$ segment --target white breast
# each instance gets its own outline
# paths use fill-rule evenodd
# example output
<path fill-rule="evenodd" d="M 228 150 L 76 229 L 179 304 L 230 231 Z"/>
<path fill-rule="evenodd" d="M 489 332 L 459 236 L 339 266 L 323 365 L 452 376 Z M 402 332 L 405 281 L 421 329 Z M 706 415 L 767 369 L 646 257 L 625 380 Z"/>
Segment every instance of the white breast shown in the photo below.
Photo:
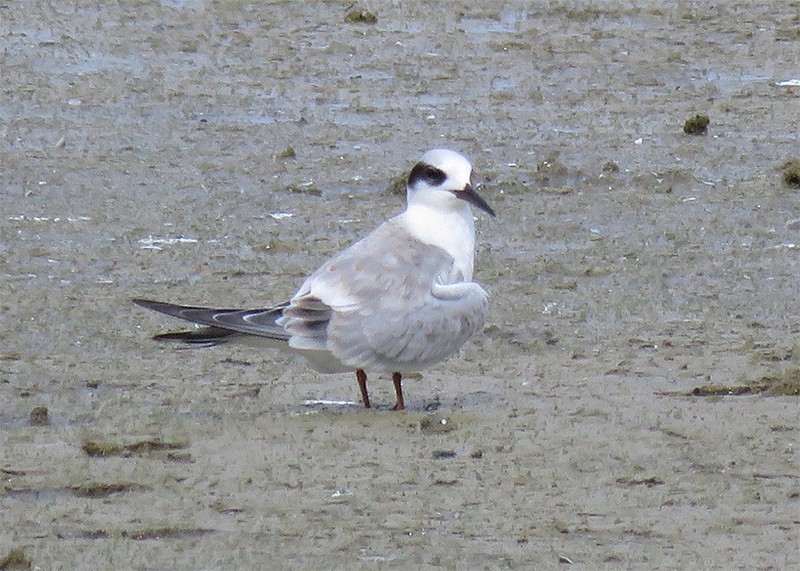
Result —
<path fill-rule="evenodd" d="M 409 233 L 422 242 L 442 248 L 454 259 L 454 274 L 451 281 L 472 281 L 475 241 L 474 236 L 474 221 L 469 207 L 445 210 L 424 204 L 410 204 L 407 209 L 401 216 L 401 221 Z"/>

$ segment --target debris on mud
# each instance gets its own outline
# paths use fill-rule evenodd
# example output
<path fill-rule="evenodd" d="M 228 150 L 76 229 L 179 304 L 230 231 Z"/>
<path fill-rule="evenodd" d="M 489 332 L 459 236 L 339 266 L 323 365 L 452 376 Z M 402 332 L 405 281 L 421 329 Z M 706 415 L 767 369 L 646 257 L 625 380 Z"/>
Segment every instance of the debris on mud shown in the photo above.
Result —
<path fill-rule="evenodd" d="M 345 23 L 372 24 L 377 24 L 377 15 L 369 11 L 362 9 L 351 9 L 345 16 Z"/>
<path fill-rule="evenodd" d="M 180 441 L 174 442 L 169 442 L 158 440 L 142 440 L 129 444 L 117 444 L 108 442 L 96 441 L 87 441 L 83 443 L 82 449 L 89 457 L 100 457 L 119 456 L 128 457 L 136 454 L 140 455 L 154 452 L 178 450 L 187 448 L 189 443 Z"/>
<path fill-rule="evenodd" d="M 783 372 L 765 375 L 750 383 L 735 385 L 709 384 L 693 388 L 681 396 L 698 396 L 702 397 L 715 396 L 736 396 L 762 394 L 769 396 L 800 396 L 800 368 L 794 368 Z"/>
<path fill-rule="evenodd" d="M 537 162 L 537 178 L 539 183 L 543 186 L 560 186 L 564 181 L 568 173 L 567 166 L 557 159 L 557 155 L 551 154 L 547 159 Z"/>
<path fill-rule="evenodd" d="M 16 548 L 9 551 L 7 555 L 0 560 L 0 571 L 13 571 L 27 569 L 32 569 L 32 562 L 28 557 L 23 549 L 20 548 Z"/>
<path fill-rule="evenodd" d="M 780 167 L 784 184 L 792 188 L 796 188 L 800 189 L 800 159 L 792 157 L 794 158 L 787 159 Z"/>
<path fill-rule="evenodd" d="M 691 135 L 705 135 L 708 131 L 708 126 L 710 122 L 709 117 L 705 115 L 698 114 L 685 121 L 683 128 L 684 133 Z"/>
<path fill-rule="evenodd" d="M 638 478 L 634 478 L 620 477 L 615 481 L 619 484 L 623 486 L 630 487 L 639 486 L 643 485 L 649 488 L 660 485 L 664 485 L 664 481 L 661 479 L 656 477 Z"/>
<path fill-rule="evenodd" d="M 287 146 L 286 148 L 279 152 L 276 156 L 277 159 L 282 160 L 294 159 L 297 157 L 296 150 L 291 146 Z"/>
<path fill-rule="evenodd" d="M 391 179 L 384 192 L 390 195 L 396 195 L 401 196 L 405 195 L 407 188 L 407 175 L 403 173 L 399 174 Z"/>
<path fill-rule="evenodd" d="M 46 426 L 50 424 L 48 408 L 44 406 L 35 406 L 31 411 L 29 417 L 30 424 L 33 426 Z"/>
<path fill-rule="evenodd" d="M 607 173 L 618 173 L 620 170 L 619 164 L 614 161 L 608 161 L 602 165 L 602 172 Z"/>

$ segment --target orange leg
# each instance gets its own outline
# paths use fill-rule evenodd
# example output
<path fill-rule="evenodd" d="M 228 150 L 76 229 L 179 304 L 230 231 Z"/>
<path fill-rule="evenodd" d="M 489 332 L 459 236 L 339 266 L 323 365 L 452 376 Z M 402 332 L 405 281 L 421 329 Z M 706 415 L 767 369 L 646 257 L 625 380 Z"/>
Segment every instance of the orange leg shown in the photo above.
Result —
<path fill-rule="evenodd" d="M 362 398 L 363 403 L 365 408 L 371 408 L 371 406 L 368 394 L 366 382 L 367 382 L 367 375 L 363 369 L 356 369 L 356 375 L 360 390 Z"/>
<path fill-rule="evenodd" d="M 402 375 L 400 372 L 394 372 L 392 375 L 392 379 L 394 386 L 396 394 L 396 403 L 392 410 L 404 410 L 404 402 L 401 385 Z"/>

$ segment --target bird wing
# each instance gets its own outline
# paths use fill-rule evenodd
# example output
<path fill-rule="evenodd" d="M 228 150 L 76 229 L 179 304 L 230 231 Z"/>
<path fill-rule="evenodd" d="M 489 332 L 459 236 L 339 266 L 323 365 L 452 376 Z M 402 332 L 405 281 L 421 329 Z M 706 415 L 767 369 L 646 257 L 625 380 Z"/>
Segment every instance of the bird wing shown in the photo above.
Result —
<path fill-rule="evenodd" d="M 343 363 L 351 367 L 406 372 L 418 370 L 441 360 L 454 352 L 483 324 L 488 309 L 487 294 L 478 284 L 464 281 L 454 267 L 454 259 L 441 248 L 416 240 L 394 219 L 385 223 L 368 236 L 330 259 L 305 281 L 277 321 L 290 336 L 290 347 L 305 350 L 327 350 Z"/>

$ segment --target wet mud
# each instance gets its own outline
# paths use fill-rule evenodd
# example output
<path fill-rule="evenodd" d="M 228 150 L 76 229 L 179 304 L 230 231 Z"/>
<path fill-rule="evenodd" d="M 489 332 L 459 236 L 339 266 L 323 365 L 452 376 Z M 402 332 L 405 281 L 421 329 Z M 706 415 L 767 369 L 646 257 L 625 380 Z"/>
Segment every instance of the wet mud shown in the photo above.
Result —
<path fill-rule="evenodd" d="M 0 120 L 0 562 L 9 568 L 72 569 L 441 568 L 464 569 L 787 569 L 799 566 L 800 482 L 797 460 L 800 353 L 800 197 L 792 167 L 798 160 L 800 14 L 791 2 L 736 2 L 705 7 L 692 3 L 506 3 L 495 9 L 476 3 L 320 3 L 180 0 L 113 4 L 0 2 L 2 81 Z M 229 307 L 283 302 L 317 264 L 404 207 L 395 185 L 423 151 L 434 146 L 453 147 L 470 157 L 496 219 L 479 214 L 476 277 L 490 293 L 491 320 L 461 354 L 404 382 L 407 412 L 394 413 L 391 380 L 374 374 L 369 382 L 376 410 L 362 410 L 352 375 L 321 376 L 287 355 L 244 348 L 182 350 L 153 343 L 150 335 L 180 325 L 131 304 L 133 296 Z M 683 126 L 695 116 L 709 117 L 704 129 L 688 135 Z"/>

